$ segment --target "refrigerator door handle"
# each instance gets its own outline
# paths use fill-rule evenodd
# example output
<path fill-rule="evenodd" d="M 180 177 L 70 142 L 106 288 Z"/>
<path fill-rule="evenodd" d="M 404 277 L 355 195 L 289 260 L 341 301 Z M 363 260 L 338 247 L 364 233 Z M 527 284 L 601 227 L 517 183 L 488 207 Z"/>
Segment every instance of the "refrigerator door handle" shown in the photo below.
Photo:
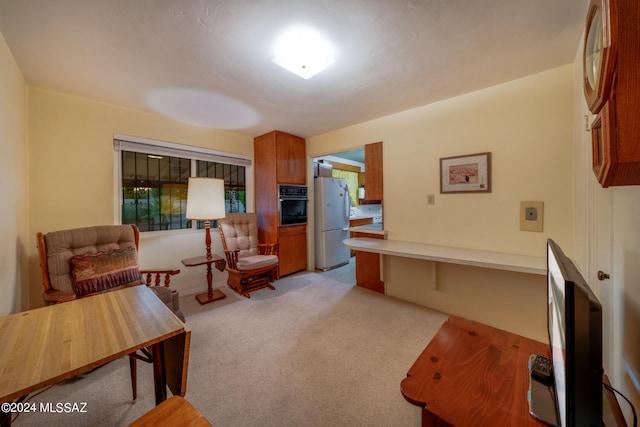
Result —
<path fill-rule="evenodd" d="M 350 199 L 350 195 L 348 189 L 348 185 L 346 185 L 345 188 L 345 198 L 344 200 L 345 204 L 344 208 L 345 208 L 344 214 L 345 212 L 345 218 L 348 222 L 350 215 L 350 204 L 351 206 Z"/>

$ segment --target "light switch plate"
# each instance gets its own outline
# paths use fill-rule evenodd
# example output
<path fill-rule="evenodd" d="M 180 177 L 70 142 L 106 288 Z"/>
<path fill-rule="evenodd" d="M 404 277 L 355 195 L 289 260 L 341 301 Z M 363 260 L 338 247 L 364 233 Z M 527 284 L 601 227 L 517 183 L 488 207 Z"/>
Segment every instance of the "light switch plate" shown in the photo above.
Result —
<path fill-rule="evenodd" d="M 537 219 L 537 208 L 533 207 L 526 207 L 525 210 L 525 220 L 530 221 L 536 221 Z"/>
<path fill-rule="evenodd" d="M 543 216 L 544 202 L 540 201 L 522 201 L 520 207 L 520 230 L 524 231 L 543 232 Z"/>

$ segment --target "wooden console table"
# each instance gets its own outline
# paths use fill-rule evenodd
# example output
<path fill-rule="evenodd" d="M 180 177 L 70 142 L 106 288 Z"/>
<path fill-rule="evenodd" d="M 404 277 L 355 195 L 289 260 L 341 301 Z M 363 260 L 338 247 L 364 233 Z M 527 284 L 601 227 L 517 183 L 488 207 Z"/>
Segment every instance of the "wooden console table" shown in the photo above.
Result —
<path fill-rule="evenodd" d="M 407 377 L 401 383 L 401 392 L 407 401 L 422 408 L 422 426 L 429 426 L 541 426 L 545 425 L 529 415 L 527 396 L 529 382 L 529 372 L 527 362 L 531 354 L 548 354 L 548 345 L 476 322 L 452 316 L 443 325 L 407 373 Z"/>
<path fill-rule="evenodd" d="M 549 354 L 549 345 L 463 318 L 452 316 L 446 321 L 409 370 L 406 378 L 401 381 L 401 392 L 407 401 L 422 408 L 422 426 L 442 427 L 455 426 L 546 426 L 529 414 L 527 395 L 530 378 L 528 360 L 531 354 Z M 604 392 L 603 415 L 606 426 L 626 426 L 616 399 L 611 392 Z"/>

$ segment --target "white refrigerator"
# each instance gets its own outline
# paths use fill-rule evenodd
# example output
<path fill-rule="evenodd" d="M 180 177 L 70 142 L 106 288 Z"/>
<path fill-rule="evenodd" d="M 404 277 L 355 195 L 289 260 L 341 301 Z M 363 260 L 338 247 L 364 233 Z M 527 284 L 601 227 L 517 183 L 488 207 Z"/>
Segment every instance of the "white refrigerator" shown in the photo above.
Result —
<path fill-rule="evenodd" d="M 347 181 L 343 179 L 326 177 L 319 177 L 314 179 L 315 247 L 315 267 L 324 271 L 349 263 L 350 250 L 344 246 L 342 242 L 349 237 L 349 227 L 350 199 Z"/>

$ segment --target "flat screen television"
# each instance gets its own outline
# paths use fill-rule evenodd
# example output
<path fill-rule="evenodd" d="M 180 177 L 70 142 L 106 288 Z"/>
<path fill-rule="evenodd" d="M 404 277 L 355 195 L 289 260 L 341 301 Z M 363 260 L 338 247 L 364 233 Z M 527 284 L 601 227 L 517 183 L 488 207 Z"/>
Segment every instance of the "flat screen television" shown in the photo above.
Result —
<path fill-rule="evenodd" d="M 602 329 L 602 306 L 572 261 L 553 240 L 549 239 L 547 245 L 547 255 L 548 329 L 553 369 L 553 386 L 559 426 L 567 427 L 580 426 L 603 426 L 603 404 Z"/>

